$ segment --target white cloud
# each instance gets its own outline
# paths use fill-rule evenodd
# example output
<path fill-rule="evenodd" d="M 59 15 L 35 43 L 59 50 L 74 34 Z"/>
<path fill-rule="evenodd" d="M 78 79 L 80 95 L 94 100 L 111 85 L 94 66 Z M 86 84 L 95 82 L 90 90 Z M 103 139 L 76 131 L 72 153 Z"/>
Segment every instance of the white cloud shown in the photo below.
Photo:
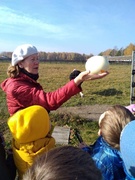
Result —
<path fill-rule="evenodd" d="M 46 23 L 38 19 L 30 17 L 31 16 L 21 13 L 20 13 L 9 8 L 4 6 L 5 7 L 0 7 L 0 31 L 1 33 L 16 34 L 31 36 L 36 36 L 34 35 L 40 36 L 44 34 L 44 35 L 46 34 L 48 36 L 52 36 L 56 35 L 60 36 L 67 35 L 67 32 L 64 32 L 64 28 L 60 26 L 58 26 L 51 24 Z"/>

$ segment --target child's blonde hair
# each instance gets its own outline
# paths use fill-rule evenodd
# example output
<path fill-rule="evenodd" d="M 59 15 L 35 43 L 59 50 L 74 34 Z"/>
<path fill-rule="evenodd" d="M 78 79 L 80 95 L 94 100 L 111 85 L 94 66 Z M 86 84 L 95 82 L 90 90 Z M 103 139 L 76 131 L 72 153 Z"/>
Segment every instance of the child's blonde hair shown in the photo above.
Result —
<path fill-rule="evenodd" d="M 110 107 L 99 120 L 100 120 L 99 124 L 101 132 L 101 134 L 106 142 L 114 148 L 118 149 L 119 151 L 120 147 L 120 135 L 122 130 L 125 126 L 126 124 L 135 119 L 134 115 L 127 109 L 123 106 L 119 105 L 115 105 L 111 107 Z"/>

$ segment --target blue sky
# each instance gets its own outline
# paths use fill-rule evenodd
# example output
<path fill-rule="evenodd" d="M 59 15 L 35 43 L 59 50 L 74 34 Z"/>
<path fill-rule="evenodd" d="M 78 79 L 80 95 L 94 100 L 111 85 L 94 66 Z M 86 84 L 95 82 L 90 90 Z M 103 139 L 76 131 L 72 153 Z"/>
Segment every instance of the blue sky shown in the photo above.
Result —
<path fill-rule="evenodd" d="M 135 0 L 68 0 L 0 0 L 0 52 L 7 51 L 13 51 L 17 46 L 21 44 L 28 43 L 35 45 L 39 51 L 52 52 L 72 52 L 89 54 L 91 53 L 96 55 L 105 50 L 111 48 L 125 48 L 131 43 L 135 44 Z"/>

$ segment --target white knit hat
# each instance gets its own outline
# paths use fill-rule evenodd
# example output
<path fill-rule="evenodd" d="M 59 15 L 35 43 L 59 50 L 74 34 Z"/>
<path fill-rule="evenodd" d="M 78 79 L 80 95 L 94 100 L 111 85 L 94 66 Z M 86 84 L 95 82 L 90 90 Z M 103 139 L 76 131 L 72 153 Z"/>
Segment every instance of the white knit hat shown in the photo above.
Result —
<path fill-rule="evenodd" d="M 12 58 L 11 65 L 14 66 L 19 62 L 23 60 L 27 57 L 34 54 L 37 54 L 38 52 L 35 46 L 34 46 L 30 44 L 25 44 L 18 46 L 14 51 L 12 55 Z"/>

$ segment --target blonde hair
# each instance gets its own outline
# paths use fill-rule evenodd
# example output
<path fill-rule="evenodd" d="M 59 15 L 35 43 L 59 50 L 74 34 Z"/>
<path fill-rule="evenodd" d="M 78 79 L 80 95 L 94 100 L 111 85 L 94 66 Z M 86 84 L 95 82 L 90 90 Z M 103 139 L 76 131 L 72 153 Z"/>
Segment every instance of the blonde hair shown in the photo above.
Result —
<path fill-rule="evenodd" d="M 111 107 L 110 107 L 104 114 L 103 118 L 100 121 L 100 125 L 101 133 L 106 142 L 114 148 L 118 149 L 119 151 L 120 147 L 120 135 L 122 130 L 125 126 L 126 124 L 135 119 L 134 115 L 126 108 L 123 106 L 119 105 L 115 105 Z"/>
<path fill-rule="evenodd" d="M 8 77 L 14 78 L 18 76 L 20 72 L 19 69 L 18 65 L 13 66 L 11 65 L 10 64 L 7 70 L 7 73 Z"/>

